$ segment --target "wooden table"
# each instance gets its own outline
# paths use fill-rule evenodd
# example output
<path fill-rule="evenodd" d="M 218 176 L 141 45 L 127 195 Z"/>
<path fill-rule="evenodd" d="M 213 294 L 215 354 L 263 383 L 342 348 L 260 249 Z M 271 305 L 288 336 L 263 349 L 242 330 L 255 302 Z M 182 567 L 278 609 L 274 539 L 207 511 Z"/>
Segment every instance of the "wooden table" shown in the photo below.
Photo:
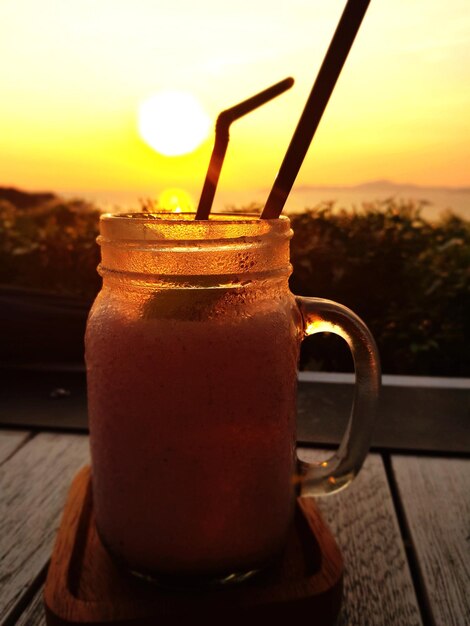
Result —
<path fill-rule="evenodd" d="M 346 568 L 343 606 L 338 624 L 345 626 L 391 625 L 406 626 L 425 624 L 448 626 L 464 626 L 470 623 L 470 460 L 466 454 L 445 454 L 399 453 L 383 448 L 370 454 L 359 476 L 350 488 L 334 496 L 319 499 L 319 505 L 336 537 L 343 554 Z M 2 427 L 0 431 L 0 624 L 43 625 L 42 591 L 51 552 L 66 494 L 73 476 L 81 466 L 89 462 L 88 435 L 63 431 L 47 432 L 38 427 L 34 430 Z M 304 446 L 299 452 L 304 459 L 318 459 L 321 451 Z"/>

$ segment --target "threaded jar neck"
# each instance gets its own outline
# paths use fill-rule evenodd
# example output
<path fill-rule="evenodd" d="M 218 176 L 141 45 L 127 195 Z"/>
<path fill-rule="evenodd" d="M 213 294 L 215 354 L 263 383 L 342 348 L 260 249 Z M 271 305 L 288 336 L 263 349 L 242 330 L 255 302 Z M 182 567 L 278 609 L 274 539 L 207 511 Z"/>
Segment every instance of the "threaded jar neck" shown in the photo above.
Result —
<path fill-rule="evenodd" d="M 144 213 L 106 214 L 100 218 L 100 235 L 97 240 L 101 247 L 102 261 L 98 269 L 104 278 L 112 277 L 137 281 L 208 287 L 233 284 L 245 284 L 250 281 L 287 278 L 292 270 L 289 260 L 289 242 L 292 235 L 289 219 L 284 216 L 274 220 L 261 220 L 256 216 L 245 214 L 214 214 L 207 220 L 195 221 L 194 214 Z"/>

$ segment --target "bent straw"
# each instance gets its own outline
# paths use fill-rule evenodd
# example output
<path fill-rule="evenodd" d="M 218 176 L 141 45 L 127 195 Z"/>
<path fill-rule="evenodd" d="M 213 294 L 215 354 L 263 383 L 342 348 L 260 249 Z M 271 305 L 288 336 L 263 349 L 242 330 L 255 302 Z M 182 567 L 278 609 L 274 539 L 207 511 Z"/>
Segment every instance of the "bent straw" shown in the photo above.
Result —
<path fill-rule="evenodd" d="M 275 219 L 279 217 L 285 204 L 330 97 L 349 52 L 369 4 L 370 0 L 348 0 L 317 77 L 279 171 L 261 216 L 262 219 Z"/>
<path fill-rule="evenodd" d="M 198 220 L 208 219 L 228 144 L 229 138 L 229 128 L 232 122 L 248 113 L 289 89 L 294 83 L 294 79 L 290 77 L 283 80 L 242 102 L 232 107 L 221 112 L 218 117 L 216 122 L 215 137 L 215 142 L 209 165 L 199 203 L 195 219 Z"/>

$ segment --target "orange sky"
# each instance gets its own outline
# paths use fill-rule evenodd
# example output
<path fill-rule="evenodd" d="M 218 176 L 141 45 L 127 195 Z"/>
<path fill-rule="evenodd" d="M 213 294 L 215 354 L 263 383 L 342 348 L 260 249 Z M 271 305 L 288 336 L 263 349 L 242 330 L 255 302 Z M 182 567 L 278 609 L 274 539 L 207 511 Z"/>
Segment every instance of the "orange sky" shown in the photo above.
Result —
<path fill-rule="evenodd" d="M 158 195 L 164 188 L 177 186 L 199 195 L 212 148 L 213 134 L 194 152 L 182 157 L 161 157 L 144 143 L 137 132 L 137 110 L 143 99 L 163 89 L 182 89 L 194 93 L 214 121 L 219 111 L 292 74 L 297 82 L 290 91 L 235 124 L 219 186 L 227 191 L 271 186 L 343 8 L 344 0 L 291 0 L 287 3 L 264 0 L 239 0 L 235 3 L 183 0 L 2 0 L 0 7 L 2 34 L 0 41 L 0 185 L 15 185 L 30 189 L 135 191 L 136 195 Z M 470 186 L 470 14 L 467 0 L 450 0 L 446 2 L 373 0 L 296 183 L 300 185 L 351 184 L 381 178 L 427 185 Z"/>

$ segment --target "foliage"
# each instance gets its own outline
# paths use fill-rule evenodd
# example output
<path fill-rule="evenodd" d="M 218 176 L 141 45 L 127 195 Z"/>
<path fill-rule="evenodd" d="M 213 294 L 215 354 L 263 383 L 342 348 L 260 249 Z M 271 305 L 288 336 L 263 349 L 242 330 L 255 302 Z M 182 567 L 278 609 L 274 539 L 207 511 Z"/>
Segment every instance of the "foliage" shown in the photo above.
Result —
<path fill-rule="evenodd" d="M 389 199 L 383 202 L 363 205 L 361 209 L 339 210 L 328 204 L 292 217 L 294 235 L 291 254 L 294 271 L 291 281 L 292 290 L 301 295 L 313 295 L 338 301 L 352 309 L 365 320 L 376 338 L 385 372 L 404 374 L 470 376 L 470 224 L 448 211 L 435 223 L 422 218 L 422 205 Z M 306 342 L 303 363 L 340 371 L 351 368 L 351 361 L 347 349 L 330 345 L 332 341 L 329 337 Z"/>
<path fill-rule="evenodd" d="M 341 209 L 327 203 L 291 216 L 294 233 L 290 255 L 294 268 L 291 283 L 293 293 L 329 298 L 345 304 L 361 316 L 371 329 L 378 343 L 385 373 L 470 376 L 470 222 L 447 211 L 438 221 L 429 221 L 422 217 L 422 205 L 390 199 L 351 210 Z M 32 287 L 64 294 L 72 294 L 91 301 L 100 287 L 101 280 L 96 271 L 99 260 L 99 249 L 95 242 L 98 231 L 99 209 L 81 200 L 65 201 L 55 196 L 38 205 L 19 209 L 7 200 L 0 200 L 0 283 Z M 304 342 L 302 365 L 309 368 L 342 371 L 352 368 L 348 350 L 331 336 L 319 336 Z"/>
<path fill-rule="evenodd" d="M 0 201 L 0 283 L 37 288 L 57 293 L 75 295 L 91 301 L 100 288 L 101 280 L 96 271 L 99 260 L 99 251 L 96 241 L 98 227 L 99 209 L 81 200 L 65 201 L 57 197 L 36 207 L 31 207 L 25 210 L 19 209 L 6 201 Z"/>

